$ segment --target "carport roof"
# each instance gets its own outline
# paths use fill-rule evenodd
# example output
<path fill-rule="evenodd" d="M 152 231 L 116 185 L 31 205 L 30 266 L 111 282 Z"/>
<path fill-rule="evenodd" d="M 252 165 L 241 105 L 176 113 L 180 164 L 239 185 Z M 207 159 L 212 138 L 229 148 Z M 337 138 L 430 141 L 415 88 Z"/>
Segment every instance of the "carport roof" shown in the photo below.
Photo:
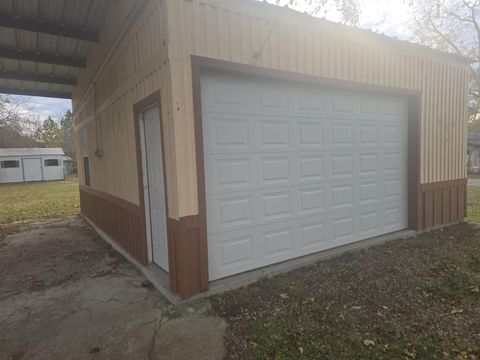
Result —
<path fill-rule="evenodd" d="M 86 68 L 86 58 L 91 44 L 98 41 L 101 21 L 106 15 L 109 6 L 114 0 L 3 0 L 0 3 L 0 93 L 7 93 L 36 96 L 45 96 L 63 98 L 70 98 L 72 88 L 76 83 L 76 77 L 80 69 Z"/>

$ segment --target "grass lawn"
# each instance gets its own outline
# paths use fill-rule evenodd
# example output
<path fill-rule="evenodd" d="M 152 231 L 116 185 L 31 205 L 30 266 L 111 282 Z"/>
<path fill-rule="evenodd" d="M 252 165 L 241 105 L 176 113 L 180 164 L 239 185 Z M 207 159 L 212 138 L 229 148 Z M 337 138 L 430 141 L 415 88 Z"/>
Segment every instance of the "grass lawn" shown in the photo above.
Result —
<path fill-rule="evenodd" d="M 480 223 L 480 187 L 476 187 L 470 186 L 467 192 L 467 216 L 466 221 Z"/>
<path fill-rule="evenodd" d="M 229 359 L 463 359 L 477 359 L 480 354 L 480 231 L 472 225 L 461 224 L 413 238 L 390 243 L 325 261 L 298 270 L 211 298 L 214 311 L 228 321 L 226 344 Z"/>
<path fill-rule="evenodd" d="M 7 231 L 11 231 L 14 227 L 18 226 L 19 222 L 26 222 L 44 219 L 58 218 L 79 213 L 79 202 L 78 177 L 70 177 L 64 181 L 60 181 L 29 183 L 9 185 L 0 185 L 0 239 Z"/>
<path fill-rule="evenodd" d="M 331 259 L 227 293 L 212 297 L 213 311 L 226 319 L 229 325 L 226 336 L 226 345 L 229 359 L 456 359 L 480 359 L 480 230 L 477 225 L 463 223 L 406 240 L 401 240 Z M 480 188 L 469 187 L 468 192 L 468 221 L 480 223 Z"/>

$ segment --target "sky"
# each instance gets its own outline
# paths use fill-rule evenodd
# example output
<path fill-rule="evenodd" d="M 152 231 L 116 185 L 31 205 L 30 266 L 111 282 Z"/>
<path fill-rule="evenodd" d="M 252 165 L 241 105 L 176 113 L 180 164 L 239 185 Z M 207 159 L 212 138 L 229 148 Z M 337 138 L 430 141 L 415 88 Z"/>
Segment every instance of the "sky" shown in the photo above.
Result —
<path fill-rule="evenodd" d="M 38 119 L 41 122 L 49 116 L 57 120 L 68 110 L 71 110 L 71 100 L 41 97 L 25 96 L 10 95 L 10 99 L 14 102 L 20 104 L 20 113 L 23 115 Z"/>
<path fill-rule="evenodd" d="M 405 40 L 410 37 L 409 29 L 407 25 L 410 15 L 408 9 L 403 0 L 359 0 L 362 11 L 359 24 L 361 28 L 368 29 Z M 49 116 L 58 120 L 61 115 L 71 108 L 71 100 L 36 97 L 18 96 L 12 96 L 12 100 L 22 102 L 22 114 L 42 120 Z M 340 14 L 336 11 L 333 0 L 326 11 L 318 15 L 332 21 L 338 22 L 340 19 Z M 308 12 L 309 8 L 306 1 L 299 0 L 295 10 L 302 12 Z M 280 5 L 285 5 L 289 0 L 280 0 Z M 266 0 L 271 3 L 275 3 L 277 0 Z"/>
<path fill-rule="evenodd" d="M 361 11 L 360 22 L 359 27 L 371 30 L 391 36 L 397 37 L 403 40 L 407 40 L 411 35 L 407 23 L 410 18 L 409 10 L 405 0 L 359 0 Z M 316 16 L 325 18 L 331 21 L 338 22 L 341 16 L 335 7 L 335 2 L 330 0 L 328 5 L 325 11 Z M 296 5 L 292 8 L 301 12 L 308 12 L 310 7 L 307 1 L 298 0 Z M 290 0 L 279 0 L 279 5 L 284 6 Z M 277 0 L 266 0 L 270 3 L 275 4 Z"/>

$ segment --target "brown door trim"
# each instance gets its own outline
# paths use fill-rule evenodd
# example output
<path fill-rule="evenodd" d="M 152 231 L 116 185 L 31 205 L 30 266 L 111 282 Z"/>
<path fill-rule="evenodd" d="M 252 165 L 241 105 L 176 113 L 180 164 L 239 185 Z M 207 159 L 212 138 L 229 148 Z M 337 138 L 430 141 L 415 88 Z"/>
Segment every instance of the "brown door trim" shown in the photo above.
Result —
<path fill-rule="evenodd" d="M 134 115 L 134 124 L 135 142 L 137 165 L 137 171 L 139 195 L 139 206 L 142 211 L 142 225 L 145 229 L 145 239 L 147 247 L 152 246 L 148 244 L 148 239 L 146 225 L 146 212 L 144 196 L 144 189 L 143 185 L 144 181 L 143 176 L 143 163 L 140 134 L 140 115 L 148 108 L 154 106 L 159 106 L 160 124 L 160 136 L 162 140 L 162 149 L 163 167 L 164 181 L 165 201 L 167 232 L 169 235 L 169 228 L 168 191 L 167 187 L 165 161 L 165 148 L 161 102 L 161 95 L 160 90 L 158 90 L 133 105 Z M 175 257 L 171 250 L 174 248 L 170 238 L 167 235 L 169 266 L 169 277 L 170 287 L 173 289 L 172 280 L 175 276 Z M 149 259 L 149 263 L 153 261 L 153 259 Z"/>
<path fill-rule="evenodd" d="M 254 65 L 248 65 L 193 55 L 191 57 L 194 118 L 197 174 L 199 217 L 199 226 L 201 245 L 200 259 L 202 266 L 202 287 L 208 286 L 208 255 L 206 205 L 205 174 L 204 164 L 201 95 L 201 85 L 200 80 L 201 72 L 205 70 L 214 70 L 218 72 L 224 72 L 265 77 L 289 81 L 356 90 L 364 92 L 388 94 L 403 96 L 408 100 L 409 111 L 408 117 L 408 226 L 412 229 L 418 229 L 421 222 L 419 219 L 421 206 L 419 199 L 420 191 L 420 145 L 421 91 L 381 86 L 328 78 L 261 67 Z"/>

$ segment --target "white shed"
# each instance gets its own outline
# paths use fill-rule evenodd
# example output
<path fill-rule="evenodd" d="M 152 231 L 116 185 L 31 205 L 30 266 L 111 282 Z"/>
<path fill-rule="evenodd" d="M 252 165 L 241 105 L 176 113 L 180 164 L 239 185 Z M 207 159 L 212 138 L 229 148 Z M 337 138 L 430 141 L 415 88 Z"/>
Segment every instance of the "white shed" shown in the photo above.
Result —
<path fill-rule="evenodd" d="M 64 151 L 60 148 L 5 148 L 0 150 L 0 183 L 12 183 L 36 181 L 63 180 L 65 177 L 63 167 L 63 161 Z"/>

